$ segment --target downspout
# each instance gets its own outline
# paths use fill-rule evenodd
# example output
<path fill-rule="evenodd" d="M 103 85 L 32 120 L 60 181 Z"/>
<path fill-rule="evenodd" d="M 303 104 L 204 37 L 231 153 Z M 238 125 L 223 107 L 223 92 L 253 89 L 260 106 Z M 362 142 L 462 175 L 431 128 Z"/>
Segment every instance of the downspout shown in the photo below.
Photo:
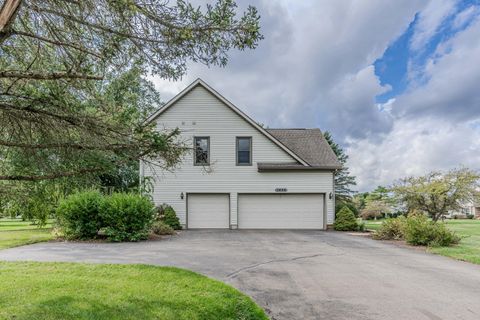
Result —
<path fill-rule="evenodd" d="M 335 175 L 337 171 L 338 170 L 334 170 L 332 176 L 332 190 L 333 198 L 332 196 L 333 202 L 333 218 L 332 225 L 335 220 L 336 216 L 336 202 L 335 185 Z"/>
<path fill-rule="evenodd" d="M 144 170 L 143 161 L 141 160 L 139 160 L 139 193 L 142 194 L 143 194 L 143 184 Z"/>

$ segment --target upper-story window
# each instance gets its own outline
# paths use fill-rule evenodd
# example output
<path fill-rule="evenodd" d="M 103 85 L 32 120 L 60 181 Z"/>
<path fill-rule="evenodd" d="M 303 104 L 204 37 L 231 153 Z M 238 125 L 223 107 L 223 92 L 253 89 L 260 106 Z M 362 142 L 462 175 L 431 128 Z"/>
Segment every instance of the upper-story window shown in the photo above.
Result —
<path fill-rule="evenodd" d="M 210 161 L 210 138 L 208 137 L 194 137 L 194 165 L 209 165 Z"/>
<path fill-rule="evenodd" d="M 236 154 L 237 165 L 251 165 L 252 163 L 252 138 L 250 137 L 237 137 L 236 140 L 236 148 L 237 156 Z"/>

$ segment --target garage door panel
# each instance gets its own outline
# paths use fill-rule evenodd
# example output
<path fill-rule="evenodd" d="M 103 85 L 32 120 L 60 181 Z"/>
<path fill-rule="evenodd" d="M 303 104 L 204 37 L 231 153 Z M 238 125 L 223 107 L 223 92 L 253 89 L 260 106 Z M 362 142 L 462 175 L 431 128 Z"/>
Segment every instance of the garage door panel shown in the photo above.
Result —
<path fill-rule="evenodd" d="M 324 202 L 323 195 L 319 194 L 244 194 L 239 196 L 238 201 L 238 209 L 239 228 L 250 229 L 324 229 Z"/>
<path fill-rule="evenodd" d="M 229 228 L 229 194 L 188 194 L 188 228 Z"/>

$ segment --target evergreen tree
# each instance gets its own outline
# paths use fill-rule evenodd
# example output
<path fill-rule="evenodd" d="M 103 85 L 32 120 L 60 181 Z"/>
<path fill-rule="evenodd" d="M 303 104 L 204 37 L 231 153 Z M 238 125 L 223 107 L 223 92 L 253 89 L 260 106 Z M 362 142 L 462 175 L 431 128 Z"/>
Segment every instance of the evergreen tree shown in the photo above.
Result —
<path fill-rule="evenodd" d="M 352 194 L 355 192 L 351 187 L 356 185 L 356 178 L 350 174 L 349 168 L 346 165 L 347 161 L 349 157 L 345 152 L 338 144 L 334 142 L 333 138 L 330 132 L 326 131 L 323 135 L 331 147 L 343 167 L 335 173 L 335 190 L 336 198 L 337 202 L 345 202 L 351 199 Z"/>

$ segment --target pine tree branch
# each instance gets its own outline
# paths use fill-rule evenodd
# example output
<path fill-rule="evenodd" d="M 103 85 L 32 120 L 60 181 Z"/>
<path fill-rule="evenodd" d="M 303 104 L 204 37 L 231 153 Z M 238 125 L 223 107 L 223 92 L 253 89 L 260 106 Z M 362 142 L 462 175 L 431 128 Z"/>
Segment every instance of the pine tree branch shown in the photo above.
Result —
<path fill-rule="evenodd" d="M 40 41 L 52 44 L 57 46 L 68 47 L 72 48 L 79 51 L 96 57 L 100 59 L 104 58 L 99 54 L 71 43 L 63 42 L 64 41 L 55 40 L 40 36 L 35 34 L 17 30 L 12 30 L 11 33 L 13 35 L 17 35 L 31 38 L 36 39 Z"/>
<path fill-rule="evenodd" d="M 104 77 L 84 74 L 73 72 L 61 72 L 41 73 L 35 72 L 13 71 L 0 71 L 0 78 L 11 78 L 20 79 L 43 80 L 48 80 L 71 79 L 94 80 L 99 80 L 99 81 L 104 79 Z"/>

